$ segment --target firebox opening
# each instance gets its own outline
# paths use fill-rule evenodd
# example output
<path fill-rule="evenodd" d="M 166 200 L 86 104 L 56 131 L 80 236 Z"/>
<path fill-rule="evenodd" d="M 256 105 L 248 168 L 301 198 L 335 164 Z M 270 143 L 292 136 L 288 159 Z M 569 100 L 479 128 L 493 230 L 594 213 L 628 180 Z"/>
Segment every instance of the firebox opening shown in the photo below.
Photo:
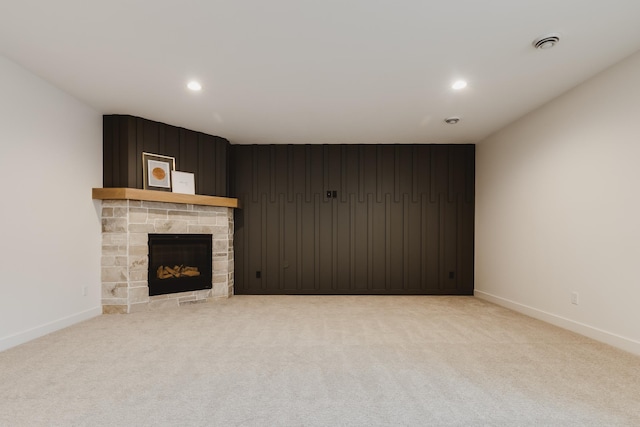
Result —
<path fill-rule="evenodd" d="M 149 256 L 148 283 L 150 296 L 207 289 L 212 289 L 212 234 L 149 234 Z"/>

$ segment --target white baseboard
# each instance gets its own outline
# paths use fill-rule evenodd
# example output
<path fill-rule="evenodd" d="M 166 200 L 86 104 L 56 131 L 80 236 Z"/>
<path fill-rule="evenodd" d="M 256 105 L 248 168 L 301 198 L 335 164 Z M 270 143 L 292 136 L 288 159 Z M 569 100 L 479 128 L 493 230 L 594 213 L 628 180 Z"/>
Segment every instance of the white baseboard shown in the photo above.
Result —
<path fill-rule="evenodd" d="M 0 338 L 0 352 L 56 331 L 60 330 L 73 325 L 100 315 L 102 314 L 102 307 L 96 307 L 46 324 L 6 337 Z"/>
<path fill-rule="evenodd" d="M 629 352 L 640 356 L 640 342 L 575 321 L 507 299 L 478 290 L 474 290 L 474 296 L 487 301 L 515 311 L 560 327 Z"/>

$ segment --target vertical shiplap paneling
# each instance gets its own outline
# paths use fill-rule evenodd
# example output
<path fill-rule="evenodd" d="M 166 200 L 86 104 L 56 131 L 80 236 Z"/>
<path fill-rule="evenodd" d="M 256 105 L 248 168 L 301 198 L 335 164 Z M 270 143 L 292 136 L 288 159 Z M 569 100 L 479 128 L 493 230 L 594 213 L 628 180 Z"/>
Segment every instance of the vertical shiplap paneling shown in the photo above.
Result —
<path fill-rule="evenodd" d="M 354 262 L 351 266 L 353 273 L 354 281 L 350 289 L 355 293 L 366 293 L 370 283 L 370 236 L 369 232 L 370 228 L 369 203 L 367 198 L 360 199 L 360 196 L 351 194 L 354 199 L 354 220 L 352 232 L 354 240 L 352 241 L 353 249 Z M 369 193 L 369 197 L 374 196 Z"/>
<path fill-rule="evenodd" d="M 121 122 L 120 127 L 120 142 L 122 149 L 120 155 L 120 160 L 126 168 L 125 178 L 122 187 L 143 188 L 142 160 L 141 155 L 142 151 L 137 142 L 137 135 L 135 118 L 130 116 L 125 116 Z"/>
<path fill-rule="evenodd" d="M 349 199 L 343 201 L 340 192 L 339 197 L 332 202 L 336 215 L 336 225 L 333 229 L 334 237 L 334 250 L 333 254 L 334 260 L 334 271 L 344 271 L 349 273 L 335 276 L 336 290 L 341 293 L 348 292 L 350 288 L 351 264 L 352 266 L 351 252 L 352 238 L 351 229 L 352 224 L 350 219 L 351 209 Z"/>
<path fill-rule="evenodd" d="M 416 145 L 359 145 L 295 146 L 232 146 L 233 156 L 232 187 L 244 208 L 236 212 L 236 269 L 243 272 L 236 275 L 236 293 L 344 294 L 471 294 L 473 290 L 473 270 L 474 146 Z M 337 198 L 326 197 L 327 190 L 337 192 Z M 255 279 L 255 271 L 262 271 L 262 279 Z"/>
<path fill-rule="evenodd" d="M 422 238 L 424 227 L 421 217 L 422 211 L 422 204 L 420 200 L 414 202 L 410 194 L 403 194 L 403 201 L 404 208 L 403 237 L 403 276 L 404 290 L 410 293 L 422 293 L 422 274 L 421 270 L 423 249 L 422 246 Z"/>
<path fill-rule="evenodd" d="M 402 199 L 396 200 L 393 194 L 386 194 L 386 226 L 387 230 L 386 235 L 386 274 L 387 278 L 384 289 L 388 289 L 395 293 L 402 293 L 403 289 L 404 245 L 404 235 L 403 228 L 404 216 Z"/>
<path fill-rule="evenodd" d="M 366 217 L 367 223 L 366 233 L 363 237 L 366 239 L 367 267 L 367 271 L 366 292 L 370 293 L 374 291 L 375 283 L 374 284 L 375 273 L 374 269 L 375 265 L 374 261 L 375 257 L 374 248 L 378 242 L 374 240 L 375 236 L 374 235 L 374 218 L 373 211 L 374 213 L 375 192 L 366 193 Z"/>
<path fill-rule="evenodd" d="M 209 172 L 215 180 L 214 191 L 213 195 L 222 195 L 227 196 L 229 193 L 229 159 L 230 155 L 229 148 L 229 143 L 224 138 L 214 137 L 215 150 L 216 154 L 215 169 L 213 173 Z"/>
<path fill-rule="evenodd" d="M 176 168 L 181 171 L 193 173 L 195 174 L 198 168 L 198 134 L 188 131 L 185 129 L 180 129 L 180 154 L 178 158 L 176 158 Z"/>
<path fill-rule="evenodd" d="M 155 153 L 164 153 L 160 146 L 159 135 L 159 129 L 160 123 L 140 118 L 136 118 L 137 135 L 138 141 L 142 142 L 142 150 L 146 152 Z"/>
<path fill-rule="evenodd" d="M 318 253 L 319 268 L 318 281 L 315 286 L 321 289 L 325 289 L 330 293 L 334 293 L 333 260 L 332 252 L 333 248 L 333 239 L 332 228 L 334 224 L 333 211 L 332 207 L 333 203 L 332 199 L 328 199 L 324 197 L 316 197 L 317 209 L 318 237 L 317 237 L 319 244 L 317 247 Z"/>
<path fill-rule="evenodd" d="M 103 134 L 104 158 L 103 171 L 103 186 L 111 187 L 143 188 L 142 163 L 142 153 L 146 152 L 175 157 L 177 170 L 195 173 L 197 194 L 227 196 L 229 192 L 227 183 L 228 165 L 228 140 L 150 120 L 126 115 L 104 115 L 103 120 L 104 129 Z"/>
<path fill-rule="evenodd" d="M 441 292 L 445 292 L 450 290 L 453 292 L 456 288 L 457 256 L 457 227 L 458 223 L 457 219 L 457 200 L 450 201 L 447 193 L 440 193 L 440 218 L 439 273 L 439 283 L 438 287 Z"/>
<path fill-rule="evenodd" d="M 268 246 L 269 241 L 268 226 L 270 218 L 268 214 L 269 212 L 268 194 L 265 193 L 260 196 L 261 204 L 257 206 L 260 213 L 259 220 L 260 226 L 256 231 L 260 233 L 259 248 L 250 238 L 249 241 L 255 248 L 256 254 L 256 258 L 259 258 L 256 269 L 261 271 L 262 275 L 261 279 L 256 281 L 257 287 L 262 291 L 266 291 L 269 284 L 270 284 L 269 277 L 270 270 L 273 270 L 273 266 L 268 265 L 268 256 L 270 251 L 272 252 L 273 248 Z M 276 282 L 273 286 L 277 286 Z M 273 240 L 271 242 L 273 246 Z"/>
<path fill-rule="evenodd" d="M 198 134 L 197 150 L 198 150 L 196 169 L 199 172 L 207 170 L 213 170 L 216 166 L 216 154 L 214 138 L 210 135 Z M 195 182 L 196 192 L 199 194 L 208 194 L 215 193 L 215 173 L 198 173 L 195 176 Z"/>
<path fill-rule="evenodd" d="M 440 257 L 441 253 L 440 248 L 442 244 L 441 236 L 443 233 L 441 224 L 440 201 L 438 195 L 434 201 L 427 199 L 422 225 L 426 228 L 425 239 L 423 243 L 425 249 L 421 261 L 425 267 L 425 274 L 424 291 L 428 294 L 437 294 L 441 291 L 439 287 L 440 280 L 439 276 L 440 272 Z"/>
<path fill-rule="evenodd" d="M 278 293 L 282 293 L 281 269 L 282 225 L 280 218 L 281 214 L 278 198 L 267 197 L 265 216 L 265 224 L 266 232 L 264 235 L 263 247 L 267 247 L 263 256 L 264 261 L 263 268 L 263 274 L 265 278 L 263 285 L 271 287 Z"/>
<path fill-rule="evenodd" d="M 308 199 L 304 194 L 299 194 L 300 214 L 300 225 L 301 235 L 299 238 L 300 245 L 298 252 L 300 259 L 299 263 L 301 266 L 299 290 L 303 293 L 313 293 L 317 280 L 317 273 L 318 265 L 317 250 L 319 227 L 316 210 L 315 196 L 310 194 Z"/>
<path fill-rule="evenodd" d="M 164 142 L 163 147 L 161 144 L 161 149 L 160 153 L 162 153 L 165 155 L 179 159 L 180 155 L 180 132 L 179 128 L 172 126 L 162 126 L 164 138 Z M 206 193 L 199 193 L 202 194 L 208 194 Z"/>
<path fill-rule="evenodd" d="M 113 187 L 113 184 L 116 180 L 117 174 L 118 176 L 117 163 L 113 160 L 116 158 L 118 150 L 117 145 L 117 140 L 114 134 L 117 123 L 110 116 L 103 116 L 103 187 Z"/>

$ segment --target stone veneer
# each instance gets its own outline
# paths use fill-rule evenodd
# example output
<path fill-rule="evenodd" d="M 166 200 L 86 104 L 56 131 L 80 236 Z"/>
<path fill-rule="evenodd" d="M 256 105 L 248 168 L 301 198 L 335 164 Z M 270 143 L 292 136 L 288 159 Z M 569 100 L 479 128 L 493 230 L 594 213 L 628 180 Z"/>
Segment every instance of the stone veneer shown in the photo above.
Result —
<path fill-rule="evenodd" d="M 233 295 L 234 277 L 234 262 L 233 239 L 234 225 L 232 208 L 188 204 L 130 200 L 102 200 L 102 246 L 101 269 L 103 313 L 130 313 L 143 310 L 203 302 L 210 297 L 229 297 Z M 147 277 L 148 273 L 148 233 L 212 234 L 212 262 L 213 266 L 212 289 L 153 296 L 149 296 Z"/>

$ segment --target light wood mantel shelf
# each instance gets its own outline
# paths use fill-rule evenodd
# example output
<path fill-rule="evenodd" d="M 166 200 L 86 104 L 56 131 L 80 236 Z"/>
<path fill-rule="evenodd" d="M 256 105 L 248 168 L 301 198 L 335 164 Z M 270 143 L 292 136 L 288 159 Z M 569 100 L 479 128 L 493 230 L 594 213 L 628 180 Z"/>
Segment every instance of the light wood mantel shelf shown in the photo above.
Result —
<path fill-rule="evenodd" d="M 92 188 L 92 198 L 103 200 L 135 200 L 161 202 L 189 204 L 211 206 L 234 208 L 239 208 L 240 206 L 238 199 L 232 198 L 213 196 L 182 194 L 178 193 L 128 188 Z"/>

